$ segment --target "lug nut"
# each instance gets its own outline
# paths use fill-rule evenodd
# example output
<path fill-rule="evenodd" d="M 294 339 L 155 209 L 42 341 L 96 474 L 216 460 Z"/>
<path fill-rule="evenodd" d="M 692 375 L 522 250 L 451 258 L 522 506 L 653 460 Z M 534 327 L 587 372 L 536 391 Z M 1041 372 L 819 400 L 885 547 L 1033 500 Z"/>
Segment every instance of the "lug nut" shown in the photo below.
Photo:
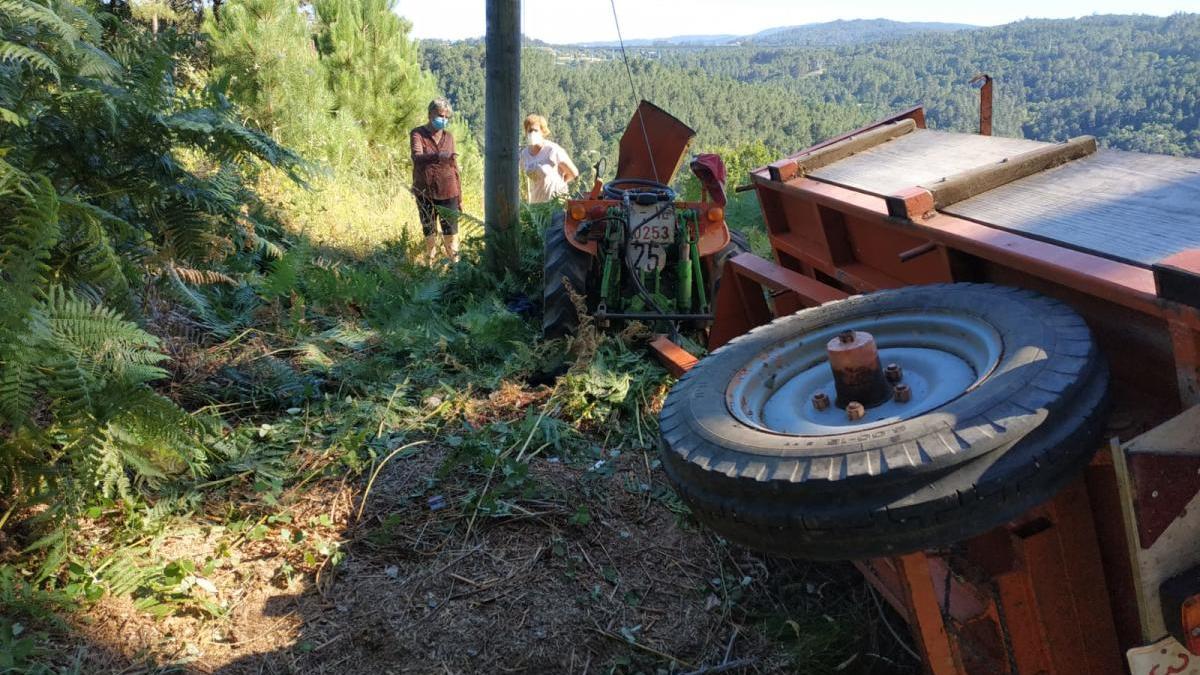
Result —
<path fill-rule="evenodd" d="M 855 421 L 865 416 L 865 409 L 863 405 L 856 401 L 852 401 L 847 405 L 846 410 L 847 416 L 850 421 Z"/>
<path fill-rule="evenodd" d="M 855 336 L 853 330 L 846 330 L 839 333 L 838 338 L 841 343 L 848 344 L 854 342 Z"/>
<path fill-rule="evenodd" d="M 894 394 L 894 400 L 899 403 L 905 403 L 911 401 L 911 390 L 909 386 L 904 384 L 897 384 L 894 388 L 893 392 Z"/>
<path fill-rule="evenodd" d="M 821 411 L 826 410 L 830 405 L 830 400 L 827 394 L 820 392 L 812 396 L 812 405 L 816 410 Z"/>
<path fill-rule="evenodd" d="M 890 363 L 885 368 L 885 376 L 887 381 L 894 384 L 900 381 L 903 376 L 903 372 L 900 366 L 895 363 Z"/>

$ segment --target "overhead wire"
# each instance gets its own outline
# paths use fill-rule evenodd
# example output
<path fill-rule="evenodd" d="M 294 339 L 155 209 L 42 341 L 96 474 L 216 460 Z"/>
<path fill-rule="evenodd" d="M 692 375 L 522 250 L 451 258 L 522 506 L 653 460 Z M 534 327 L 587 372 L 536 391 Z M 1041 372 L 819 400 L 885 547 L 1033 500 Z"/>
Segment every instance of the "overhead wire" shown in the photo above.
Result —
<path fill-rule="evenodd" d="M 620 27 L 619 20 L 614 0 L 609 0 L 612 10 L 623 61 L 631 87 L 638 118 L 655 182 L 662 183 L 655 165 L 653 153 L 642 114 L 640 104 L 641 99 L 639 95 L 635 84 L 624 43 Z"/>

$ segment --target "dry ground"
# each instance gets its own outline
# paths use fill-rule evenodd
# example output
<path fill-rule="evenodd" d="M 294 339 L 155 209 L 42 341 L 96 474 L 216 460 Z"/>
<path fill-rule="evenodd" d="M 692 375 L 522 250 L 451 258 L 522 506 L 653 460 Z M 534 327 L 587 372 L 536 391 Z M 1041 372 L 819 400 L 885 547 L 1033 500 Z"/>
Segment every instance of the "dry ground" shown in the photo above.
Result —
<path fill-rule="evenodd" d="M 507 517 L 487 517 L 456 509 L 460 496 L 446 492 L 456 481 L 430 482 L 448 449 L 425 445 L 414 454 L 395 458 L 379 475 L 358 518 L 365 485 L 327 479 L 284 497 L 291 522 L 268 524 L 269 535 L 257 540 L 231 535 L 221 525 L 223 503 L 209 504 L 209 522 L 182 523 L 156 545 L 163 557 L 222 561 L 206 578 L 214 594 L 199 584 L 192 590 L 229 608 L 217 618 L 187 612 L 159 620 L 135 608 L 130 600 L 110 597 L 72 620 L 76 633 L 57 650 L 80 661 L 78 672 L 317 673 L 651 673 L 917 672 L 912 660 L 897 643 L 869 591 L 849 567 L 810 565 L 761 557 L 729 545 L 698 529 L 667 488 L 650 455 L 629 451 L 598 467 L 535 458 L 530 469 L 544 487 L 538 494 L 562 495 L 561 499 L 524 501 Z M 346 558 L 338 565 L 306 563 L 295 532 L 340 541 Z M 430 497 L 442 496 L 447 507 L 431 508 Z"/>

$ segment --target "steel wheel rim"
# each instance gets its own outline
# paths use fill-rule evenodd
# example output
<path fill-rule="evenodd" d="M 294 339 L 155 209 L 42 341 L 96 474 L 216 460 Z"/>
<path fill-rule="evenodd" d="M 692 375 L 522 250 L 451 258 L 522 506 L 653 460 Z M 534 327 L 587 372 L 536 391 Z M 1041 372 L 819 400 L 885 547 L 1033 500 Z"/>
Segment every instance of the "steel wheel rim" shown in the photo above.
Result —
<path fill-rule="evenodd" d="M 732 415 L 745 425 L 767 432 L 795 436 L 826 436 L 865 431 L 915 417 L 943 406 L 974 389 L 994 371 L 1003 353 L 1003 342 L 997 330 L 980 316 L 931 310 L 913 310 L 839 321 L 763 350 L 735 374 L 726 390 L 726 403 Z M 902 404 L 892 399 L 867 411 L 861 419 L 850 421 L 845 410 L 832 405 L 820 411 L 812 404 L 812 396 L 821 391 L 832 401 L 837 397 L 825 350 L 826 343 L 846 329 L 865 331 L 874 335 L 882 364 L 899 363 L 904 371 L 902 383 L 910 386 L 911 400 Z"/>

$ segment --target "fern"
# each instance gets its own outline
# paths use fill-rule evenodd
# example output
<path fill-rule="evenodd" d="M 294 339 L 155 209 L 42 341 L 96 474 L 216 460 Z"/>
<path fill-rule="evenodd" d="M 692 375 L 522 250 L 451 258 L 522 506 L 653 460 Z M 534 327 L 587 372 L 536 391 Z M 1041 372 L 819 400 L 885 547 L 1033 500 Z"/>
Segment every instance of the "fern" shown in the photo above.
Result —
<path fill-rule="evenodd" d="M 65 43 L 74 43 L 81 36 L 76 28 L 62 18 L 50 8 L 28 0 L 0 0 L 0 15 L 5 16 L 8 22 L 19 22 L 34 25 L 52 34 Z"/>

